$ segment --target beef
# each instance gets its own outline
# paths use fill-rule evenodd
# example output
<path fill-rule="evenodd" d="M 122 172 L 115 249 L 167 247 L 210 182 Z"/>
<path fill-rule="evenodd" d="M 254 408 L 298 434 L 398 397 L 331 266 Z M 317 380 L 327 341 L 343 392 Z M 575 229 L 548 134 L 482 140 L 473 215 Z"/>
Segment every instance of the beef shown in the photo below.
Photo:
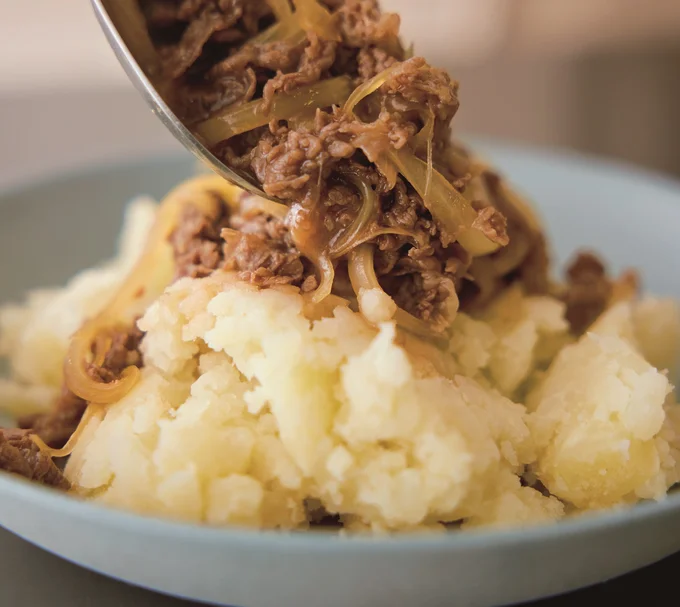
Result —
<path fill-rule="evenodd" d="M 339 19 L 339 25 L 343 41 L 348 47 L 361 48 L 376 46 L 390 49 L 399 53 L 398 58 L 403 60 L 403 55 L 398 38 L 399 34 L 400 20 L 399 15 L 388 13 L 382 13 L 377 0 L 347 0 L 337 4 Z"/>
<path fill-rule="evenodd" d="M 382 286 L 395 300 L 399 306 L 418 318 L 428 321 L 434 330 L 443 330 L 450 321 L 448 306 L 450 297 L 454 295 L 457 287 L 469 267 L 470 259 L 462 248 L 455 244 L 446 247 L 442 245 L 439 230 L 417 193 L 408 187 L 400 177 L 394 189 L 382 197 L 382 223 L 387 227 L 394 227 L 407 230 L 412 234 L 411 238 L 392 235 L 381 236 L 377 240 L 376 271 Z"/>
<path fill-rule="evenodd" d="M 50 456 L 42 451 L 35 442 L 31 439 L 30 432 L 23 430 L 9 429 L 0 429 L 0 469 L 13 474 L 56 488 L 66 490 L 70 489 L 70 484 L 61 471 L 55 464 Z"/>
<path fill-rule="evenodd" d="M 230 222 L 231 229 L 223 231 L 225 261 L 222 267 L 226 270 L 238 272 L 241 279 L 261 287 L 267 287 L 279 284 L 291 284 L 301 287 L 303 291 L 311 291 L 318 285 L 311 265 L 303 259 L 299 251 L 293 243 L 289 230 L 281 220 L 255 210 L 234 215 Z"/>
<path fill-rule="evenodd" d="M 297 248 L 293 245 L 290 233 L 283 221 L 255 208 L 248 208 L 245 204 L 239 213 L 229 213 L 226 203 L 222 203 L 220 212 L 211 217 L 192 206 L 188 206 L 170 239 L 174 251 L 177 277 L 190 276 L 196 278 L 204 277 L 219 269 L 237 273 L 241 279 L 261 287 L 267 287 L 279 284 L 292 284 L 305 290 L 313 290 L 317 284 L 311 264 L 303 259 Z"/>
<path fill-rule="evenodd" d="M 102 364 L 89 364 L 87 373 L 98 382 L 109 383 L 119 379 L 125 369 L 131 366 L 141 368 L 143 363 L 140 347 L 144 334 L 134 322 L 131 327 L 123 328 L 117 328 L 98 336 L 99 343 L 104 344 L 102 348 L 105 352 Z"/>
<path fill-rule="evenodd" d="M 211 4 L 210 0 L 141 0 L 140 3 L 149 27 L 153 29 L 171 26 L 177 22 L 187 22 L 191 20 L 198 14 L 200 10 Z"/>
<path fill-rule="evenodd" d="M 211 218 L 195 207 L 189 205 L 183 212 L 177 228 L 172 234 L 170 238 L 174 253 L 176 272 L 176 279 L 187 276 L 198 278 L 209 275 L 223 263 L 223 255 L 221 234 L 222 229 L 229 226 L 229 218 L 226 205 L 220 201 L 217 213 Z"/>
<path fill-rule="evenodd" d="M 308 34 L 309 43 L 306 47 L 296 69 L 287 73 L 278 70 L 276 76 L 268 80 L 263 90 L 263 98 L 268 107 L 277 93 L 282 92 L 287 93 L 299 87 L 316 83 L 325 75 L 334 63 L 336 58 L 336 42 L 323 41 L 314 34 Z"/>
<path fill-rule="evenodd" d="M 581 251 L 569 265 L 566 272 L 567 282 L 562 297 L 566 305 L 566 317 L 574 334 L 578 336 L 582 334 L 612 305 L 620 301 L 630 300 L 638 294 L 640 286 L 638 274 L 630 270 L 626 271 L 616 280 L 610 277 L 604 264 L 596 255 L 588 251 Z"/>
<path fill-rule="evenodd" d="M 274 41 L 260 44 L 246 43 L 235 52 L 212 67 L 207 73 L 208 80 L 225 76 L 231 74 L 235 74 L 248 68 L 255 68 L 275 72 L 288 72 L 292 70 L 299 64 L 305 50 L 305 43 L 298 43 L 286 41 Z"/>
<path fill-rule="evenodd" d="M 370 47 L 362 48 L 357 55 L 357 65 L 356 69 L 358 73 L 357 79 L 359 83 L 367 81 L 371 79 L 380 73 L 394 65 L 398 60 L 386 51 L 378 47 Z"/>
<path fill-rule="evenodd" d="M 192 20 L 184 32 L 179 44 L 163 49 L 162 56 L 167 74 L 172 78 L 179 78 L 197 61 L 209 39 L 216 33 L 228 28 L 238 20 L 239 14 L 225 15 L 212 6 L 208 6 L 198 15 L 196 19 Z"/>
<path fill-rule="evenodd" d="M 438 119 L 447 123 L 451 121 L 459 106 L 458 93 L 458 83 L 450 78 L 445 71 L 429 66 L 423 58 L 417 57 L 401 62 L 382 87 L 382 92 L 394 101 L 395 97 L 403 103 L 405 107 L 410 107 L 420 109 L 430 109 Z M 401 109 L 396 105 L 395 110 Z"/>
<path fill-rule="evenodd" d="M 579 254 L 567 269 L 567 288 L 564 298 L 567 307 L 566 316 L 573 332 L 578 335 L 582 334 L 605 310 L 612 295 L 612 285 L 607 276 L 605 267 L 596 256 L 588 252 L 584 252 Z"/>
<path fill-rule="evenodd" d="M 327 179 L 331 171 L 340 159 L 352 157 L 356 149 L 341 131 L 341 123 L 330 119 L 326 114 L 318 113 L 315 123 L 311 128 L 304 126 L 294 129 L 283 126 L 271 130 L 260 139 L 251 156 L 251 167 L 266 193 L 283 200 L 295 201 L 308 196 L 315 201 L 319 199 L 321 193 L 317 186 Z"/>
<path fill-rule="evenodd" d="M 473 200 L 473 205 L 479 212 L 478 221 L 488 220 L 487 227 L 481 230 L 488 232 L 506 232 L 508 244 L 490 256 L 474 260 L 469 269 L 467 278 L 462 285 L 459 295 L 462 310 L 473 311 L 484 307 L 511 283 L 519 282 L 526 293 L 534 295 L 547 294 L 550 288 L 549 273 L 549 261 L 545 238 L 539 227 L 534 225 L 516 206 L 498 175 L 487 169 L 480 174 L 489 197 L 482 200 Z"/>
<path fill-rule="evenodd" d="M 569 265 L 566 272 L 567 280 L 566 288 L 561 297 L 567 306 L 566 317 L 574 334 L 581 335 L 595 322 L 608 307 L 618 302 L 632 299 L 639 293 L 640 281 L 637 272 L 630 270 L 624 271 L 618 279 L 614 279 L 608 275 L 607 269 L 600 259 L 594 254 L 588 251 L 581 251 Z"/>
<path fill-rule="evenodd" d="M 218 75 L 209 80 L 189 81 L 182 84 L 178 91 L 178 98 L 176 102 L 176 111 L 190 125 L 201 121 L 231 105 L 248 102 L 252 99 L 255 93 L 257 84 L 257 77 L 253 69 L 247 68 L 241 72 Z"/>
<path fill-rule="evenodd" d="M 262 19 L 271 18 L 271 10 L 266 0 L 142 0 L 141 4 L 152 36 L 158 48 L 166 75 L 177 83 L 172 101 L 175 111 L 188 123 L 194 123 L 204 119 L 230 105 L 251 100 L 256 91 L 257 75 L 247 61 L 239 63 L 237 58 L 238 69 L 212 69 L 225 57 L 238 51 L 239 46 L 248 38 L 259 31 Z M 269 46 L 261 51 L 265 64 L 277 51 L 280 58 L 291 48 L 276 48 Z"/>
<path fill-rule="evenodd" d="M 230 30 L 242 30 L 242 36 L 231 35 L 227 37 L 241 39 L 259 32 L 261 20 L 271 15 L 271 9 L 266 0 L 141 0 L 140 4 L 152 37 L 165 59 L 166 74 L 174 78 L 183 75 L 199 58 L 207 42 L 214 37 L 220 38 L 220 33 Z"/>

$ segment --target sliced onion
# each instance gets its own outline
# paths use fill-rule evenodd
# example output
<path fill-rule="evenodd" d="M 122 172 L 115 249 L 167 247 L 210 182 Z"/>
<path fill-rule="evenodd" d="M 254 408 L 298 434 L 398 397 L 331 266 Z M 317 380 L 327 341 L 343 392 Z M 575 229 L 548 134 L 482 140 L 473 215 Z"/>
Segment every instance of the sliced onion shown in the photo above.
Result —
<path fill-rule="evenodd" d="M 293 0 L 300 26 L 304 31 L 313 32 L 321 38 L 325 40 L 341 42 L 342 38 L 338 29 L 336 19 L 333 14 L 316 0 Z"/>
<path fill-rule="evenodd" d="M 532 241 L 527 238 L 512 238 L 507 246 L 501 249 L 493 258 L 492 268 L 494 276 L 501 277 L 506 276 L 518 268 L 526 258 L 530 251 Z"/>
<path fill-rule="evenodd" d="M 400 62 L 395 64 L 384 70 L 371 79 L 360 85 L 351 93 L 344 106 L 343 111 L 352 117 L 355 108 L 362 100 L 375 92 L 401 67 Z"/>
<path fill-rule="evenodd" d="M 432 109 L 428 108 L 426 114 L 425 124 L 419 133 L 414 137 L 413 144 L 415 152 L 425 152 L 427 160 L 427 172 L 425 188 L 426 197 L 429 197 L 434 168 L 433 154 L 434 140 L 434 130 L 436 117 Z"/>
<path fill-rule="evenodd" d="M 286 205 L 269 200 L 255 195 L 251 195 L 242 199 L 240 206 L 241 210 L 246 213 L 253 211 L 257 211 L 270 216 L 281 220 L 285 219 L 289 209 Z"/>
<path fill-rule="evenodd" d="M 320 272 L 320 283 L 317 289 L 312 294 L 312 302 L 318 304 L 331 294 L 332 289 L 335 276 L 335 271 L 334 266 L 330 258 L 327 254 L 322 254 L 313 261 L 319 270 Z"/>
<path fill-rule="evenodd" d="M 382 289 L 379 283 L 374 266 L 374 247 L 368 244 L 364 244 L 357 247 L 351 252 L 348 264 L 348 271 L 353 289 L 357 295 L 360 289 Z"/>
<path fill-rule="evenodd" d="M 305 40 L 306 35 L 300 26 L 298 18 L 294 13 L 292 15 L 277 22 L 256 36 L 250 39 L 248 44 L 258 45 L 276 42 L 286 41 L 294 45 L 301 43 Z"/>
<path fill-rule="evenodd" d="M 331 258 L 328 252 L 330 233 L 325 229 L 323 221 L 324 216 L 321 204 L 309 207 L 297 202 L 290 209 L 287 216 L 287 225 L 293 241 L 301 254 L 309 260 L 316 268 L 319 280 L 319 287 L 311 294 L 311 298 L 314 303 L 319 303 L 331 293 L 335 275 L 335 269 Z"/>
<path fill-rule="evenodd" d="M 183 184 L 171 192 L 164 200 L 159 208 L 155 222 L 142 255 L 118 291 L 97 316 L 86 321 L 71 339 L 64 364 L 64 373 L 66 385 L 74 394 L 90 403 L 107 404 L 120 400 L 135 384 L 141 372 L 133 365 L 124 370 L 120 379 L 107 383 L 96 381 L 88 374 L 88 367 L 92 359 L 92 347 L 98 336 L 120 325 L 129 325 L 133 311 L 145 307 L 159 295 L 172 280 L 174 273 L 174 264 L 172 248 L 168 240 L 177 225 L 182 212 L 188 206 L 193 205 L 212 215 L 220 210 L 216 194 L 233 205 L 240 190 L 217 175 L 199 176 Z"/>
<path fill-rule="evenodd" d="M 361 235 L 349 246 L 345 249 L 339 250 L 334 253 L 334 258 L 338 258 L 347 255 L 352 249 L 369 242 L 381 236 L 387 236 L 391 235 L 396 236 L 402 236 L 411 239 L 415 245 L 416 241 L 416 235 L 411 231 L 404 228 L 394 227 L 382 227 L 373 225 L 375 226 L 369 228 L 365 233 Z"/>
<path fill-rule="evenodd" d="M 467 185 L 463 195 L 470 203 L 477 201 L 484 203 L 486 205 L 492 205 L 492 199 L 484 180 L 480 175 L 478 175 L 471 178 Z"/>
<path fill-rule="evenodd" d="M 139 378 L 140 370 L 134 366 L 126 368 L 119 379 L 108 383 L 97 381 L 91 377 L 87 371 L 89 358 L 91 357 L 92 345 L 100 332 L 109 328 L 114 323 L 109 323 L 107 318 L 99 316 L 85 324 L 73 337 L 68 350 L 64 368 L 65 382 L 69 389 L 79 397 L 90 403 L 101 404 L 106 404 L 118 401 L 126 395 L 136 383 Z"/>
<path fill-rule="evenodd" d="M 101 419 L 105 408 L 94 405 L 89 405 L 85 410 L 76 428 L 64 446 L 58 449 L 50 447 L 36 434 L 29 435 L 33 442 L 45 453 L 52 458 L 63 458 L 71 455 L 85 429 L 92 419 L 98 418 Z"/>
<path fill-rule="evenodd" d="M 430 143 L 433 141 L 434 135 L 434 130 L 436 117 L 432 109 L 428 108 L 425 114 L 426 116 L 424 126 L 420 131 L 413 139 L 413 149 L 418 152 L 425 151 Z"/>
<path fill-rule="evenodd" d="M 343 104 L 351 93 L 351 81 L 346 75 L 319 82 L 307 87 L 301 87 L 289 93 L 278 93 L 271 103 L 269 111 L 263 111 L 267 104 L 261 99 L 233 108 L 229 108 L 220 114 L 197 125 L 196 131 L 204 140 L 209 147 L 234 136 L 268 124 L 272 120 L 287 120 L 307 110 Z"/>
<path fill-rule="evenodd" d="M 357 242 L 376 220 L 379 212 L 379 204 L 378 197 L 372 187 L 358 171 L 347 167 L 339 170 L 340 174 L 352 183 L 360 192 L 362 203 L 356 218 L 348 227 L 339 233 L 331 240 L 329 248 L 330 255 L 335 259 L 343 256 L 356 246 Z"/>
<path fill-rule="evenodd" d="M 443 229 L 448 237 L 459 242 L 472 256 L 486 255 L 497 250 L 507 242 L 495 242 L 473 227 L 477 213 L 462 194 L 438 171 L 432 169 L 431 174 L 430 187 L 428 192 L 428 164 L 415 156 L 411 150 L 405 147 L 400 150 L 390 149 L 388 155 L 399 171 L 421 196 L 426 207 Z"/>
<path fill-rule="evenodd" d="M 427 141 L 426 147 L 427 151 L 427 171 L 425 189 L 424 199 L 429 199 L 430 197 L 433 174 L 434 174 L 433 155 L 433 142 L 434 134 L 433 131 Z"/>
<path fill-rule="evenodd" d="M 519 213 L 527 224 L 530 229 L 539 233 L 543 233 L 543 228 L 540 220 L 535 212 L 525 199 L 519 195 L 506 183 L 502 181 L 499 188 L 501 196 L 503 196 Z"/>
<path fill-rule="evenodd" d="M 145 19 L 137 0 L 117 0 L 107 4 L 107 11 L 131 54 L 147 76 L 154 81 L 158 80 L 162 72 L 161 61 L 149 34 Z"/>
<path fill-rule="evenodd" d="M 448 339 L 433 332 L 425 322 L 412 315 L 403 309 L 398 307 L 394 317 L 398 327 L 414 335 L 430 342 L 441 348 L 446 348 L 448 345 Z"/>
<path fill-rule="evenodd" d="M 289 0 L 267 0 L 267 2 L 271 8 L 277 20 L 281 21 L 292 16 L 293 12 Z"/>
<path fill-rule="evenodd" d="M 346 308 L 350 307 L 351 303 L 349 300 L 334 294 L 330 294 L 321 301 L 317 303 L 312 300 L 313 294 L 303 294 L 304 316 L 310 320 L 320 320 L 332 316 L 335 310 L 339 307 Z"/>
<path fill-rule="evenodd" d="M 348 264 L 348 271 L 351 283 L 357 297 L 360 298 L 363 290 L 378 290 L 385 293 L 380 285 L 374 268 L 374 246 L 367 244 L 363 244 L 353 250 L 350 254 Z M 446 346 L 448 340 L 433 332 L 425 322 L 413 316 L 397 306 L 394 319 L 398 327 L 415 335 L 438 345 Z"/>
<path fill-rule="evenodd" d="M 311 130 L 313 129 L 316 116 L 316 108 L 308 108 L 303 112 L 289 118 L 288 121 L 288 126 L 294 130 L 304 129 Z"/>

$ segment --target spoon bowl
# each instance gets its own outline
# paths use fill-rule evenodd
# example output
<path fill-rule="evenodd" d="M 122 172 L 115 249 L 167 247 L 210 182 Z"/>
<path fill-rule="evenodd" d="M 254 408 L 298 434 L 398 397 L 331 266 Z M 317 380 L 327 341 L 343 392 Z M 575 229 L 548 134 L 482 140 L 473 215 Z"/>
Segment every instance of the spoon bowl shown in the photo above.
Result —
<path fill-rule="evenodd" d="M 139 10 L 130 0 L 90 0 L 98 21 L 109 43 L 126 74 L 146 101 L 153 112 L 182 145 L 212 170 L 230 182 L 249 192 L 267 199 L 272 199 L 248 175 L 236 172 L 225 165 L 204 146 L 175 114 L 155 83 L 153 78 L 154 66 L 149 65 L 140 60 L 141 48 L 139 39 L 135 39 L 135 28 L 127 26 L 125 19 L 132 11 Z"/>

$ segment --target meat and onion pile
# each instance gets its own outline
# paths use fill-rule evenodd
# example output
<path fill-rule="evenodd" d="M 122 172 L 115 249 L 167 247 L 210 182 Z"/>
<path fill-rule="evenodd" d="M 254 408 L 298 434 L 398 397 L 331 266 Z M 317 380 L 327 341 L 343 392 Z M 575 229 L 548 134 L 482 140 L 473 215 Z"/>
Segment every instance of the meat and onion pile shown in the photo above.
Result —
<path fill-rule="evenodd" d="M 64 290 L 0 312 L 0 352 L 9 358 L 13 376 L 1 383 L 0 406 L 16 415 L 19 428 L 0 432 L 0 468 L 85 497 L 141 511 L 214 524 L 243 524 L 263 528 L 297 528 L 323 524 L 373 531 L 524 523 L 558 519 L 571 513 L 664 496 L 680 477 L 680 422 L 670 381 L 680 341 L 680 314 L 674 302 L 640 297 L 636 273 L 610 279 L 603 264 L 589 251 L 576 256 L 563 282 L 551 281 L 544 229 L 533 210 L 500 175 L 452 138 L 451 125 L 459 106 L 458 83 L 405 47 L 399 37 L 399 16 L 382 12 L 376 0 L 121 0 L 114 11 L 142 66 L 177 115 L 221 161 L 263 189 L 267 199 L 242 191 L 216 176 L 199 176 L 179 186 L 158 205 L 142 199 L 130 206 L 119 260 L 76 278 Z"/>

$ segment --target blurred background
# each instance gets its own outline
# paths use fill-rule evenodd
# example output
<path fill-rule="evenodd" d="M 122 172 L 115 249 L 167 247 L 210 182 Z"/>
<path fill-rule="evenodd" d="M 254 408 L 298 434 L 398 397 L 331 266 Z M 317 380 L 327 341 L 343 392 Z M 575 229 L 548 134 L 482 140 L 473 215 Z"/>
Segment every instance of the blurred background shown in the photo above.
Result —
<path fill-rule="evenodd" d="M 404 39 L 415 43 L 417 53 L 449 71 L 461 84 L 461 109 L 455 123 L 458 132 L 575 149 L 620 159 L 680 176 L 680 0 L 383 0 L 383 7 L 401 12 Z M 96 23 L 87 0 L 0 0 L 0 185 L 103 160 L 178 149 L 178 145 L 153 116 L 125 78 Z"/>

